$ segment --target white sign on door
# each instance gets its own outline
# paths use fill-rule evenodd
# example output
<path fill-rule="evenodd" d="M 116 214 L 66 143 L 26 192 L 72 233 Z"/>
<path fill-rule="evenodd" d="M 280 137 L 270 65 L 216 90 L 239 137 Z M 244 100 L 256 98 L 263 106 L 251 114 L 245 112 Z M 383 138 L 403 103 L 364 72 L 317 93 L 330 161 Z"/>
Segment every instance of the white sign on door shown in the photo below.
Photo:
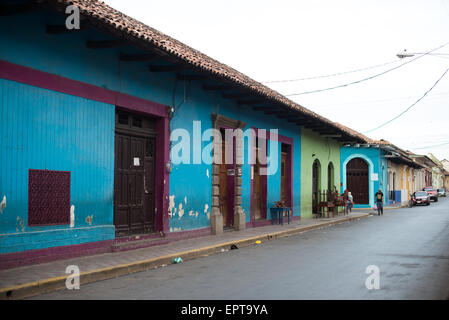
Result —
<path fill-rule="evenodd" d="M 135 167 L 136 166 L 140 166 L 140 158 L 138 157 L 134 157 L 133 162 Z"/>

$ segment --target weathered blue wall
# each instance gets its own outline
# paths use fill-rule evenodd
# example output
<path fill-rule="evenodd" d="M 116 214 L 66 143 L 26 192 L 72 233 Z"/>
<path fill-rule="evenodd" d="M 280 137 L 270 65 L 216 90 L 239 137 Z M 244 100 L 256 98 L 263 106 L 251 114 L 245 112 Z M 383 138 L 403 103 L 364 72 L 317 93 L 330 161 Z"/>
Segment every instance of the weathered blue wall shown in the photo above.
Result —
<path fill-rule="evenodd" d="M 291 124 L 276 118 L 268 116 L 261 112 L 255 112 L 249 107 L 238 107 L 236 103 L 231 100 L 223 99 L 219 92 L 205 94 L 198 83 L 192 82 L 188 88 L 188 99 L 178 108 L 171 122 L 171 130 L 182 128 L 187 130 L 190 137 L 193 137 L 193 121 L 201 121 L 201 132 L 212 128 L 211 113 L 217 113 L 233 119 L 239 120 L 247 123 L 244 130 L 253 127 L 264 129 L 278 129 L 279 134 L 293 138 L 293 188 L 294 192 L 293 201 L 293 209 L 295 217 L 300 215 L 300 154 L 301 148 L 300 127 Z M 171 212 L 170 227 L 172 231 L 180 231 L 206 227 L 210 226 L 210 217 L 212 186 L 212 165 L 204 164 L 194 164 L 186 165 L 180 164 L 174 166 L 170 176 L 170 206 Z M 245 160 L 242 166 L 242 207 L 246 215 L 246 221 L 250 223 L 251 187 L 250 171 L 252 166 L 247 162 L 248 155 L 247 151 L 248 147 L 247 139 L 244 139 L 244 156 Z M 268 176 L 267 187 L 267 208 L 271 207 L 274 201 L 280 201 L 280 161 L 281 145 L 278 141 L 278 168 L 275 174 Z M 206 141 L 201 144 L 202 148 L 206 147 L 211 141 Z M 193 153 L 193 143 L 190 143 L 190 152 Z M 178 140 L 172 144 L 177 144 L 181 140 Z M 189 159 L 193 162 L 193 154 Z M 268 209 L 268 219 L 270 219 L 270 214 Z"/>
<path fill-rule="evenodd" d="M 369 197 L 370 205 L 355 205 L 354 208 L 366 208 L 374 206 L 374 194 L 381 188 L 384 195 L 384 204 L 388 204 L 387 175 L 388 175 L 387 168 L 387 163 L 383 151 L 377 148 L 370 148 L 362 147 L 358 148 L 354 147 L 341 147 L 341 174 L 343 185 L 341 189 L 341 193 L 345 190 L 347 185 L 346 166 L 349 161 L 355 158 L 362 158 L 369 164 Z M 372 180 L 372 174 L 378 174 L 378 180 L 376 181 Z"/>
<path fill-rule="evenodd" d="M 0 215 L 0 253 L 42 248 L 54 246 L 111 239 L 115 236 L 112 218 L 114 148 L 114 106 L 88 100 L 6 80 L 0 79 L 0 133 L 2 149 L 0 160 L 0 197 L 6 196 L 7 206 Z M 28 227 L 28 169 L 41 169 L 71 171 L 71 191 L 70 200 L 75 209 L 75 223 L 72 229 L 69 225 Z M 85 221 L 88 216 L 93 219 Z"/>
<path fill-rule="evenodd" d="M 212 123 L 210 116 L 213 112 L 246 122 L 248 127 L 269 128 L 279 128 L 279 133 L 294 139 L 293 203 L 294 215 L 300 215 L 300 128 L 284 120 L 245 108 L 238 107 L 235 101 L 223 99 L 221 93 L 202 90 L 199 82 L 176 81 L 175 73 L 152 73 L 148 71 L 148 62 L 122 62 L 118 59 L 120 52 L 137 53 L 136 49 L 129 47 L 117 49 L 86 49 L 86 40 L 107 40 L 107 36 L 91 30 L 55 35 L 45 34 L 45 24 L 64 24 L 64 17 L 43 12 L 38 12 L 2 18 L 0 22 L 0 42 L 4 44 L 0 48 L 0 59 L 39 70 L 163 104 L 180 106 L 171 122 L 171 129 L 184 128 L 192 135 L 192 120 L 201 121 L 203 131 L 211 127 Z M 58 134 L 63 133 L 43 154 L 42 149 L 33 149 L 40 162 L 35 165 L 54 164 L 55 168 L 71 168 L 76 176 L 76 185 L 72 185 L 75 205 L 76 226 L 85 226 L 85 216 L 94 214 L 93 224 L 107 228 L 107 236 L 102 235 L 97 229 L 89 231 L 89 241 L 112 237 L 113 160 L 114 154 L 113 142 L 114 106 L 99 103 L 17 84 L 7 84 L 3 80 L 2 90 L 10 86 L 23 87 L 25 100 L 37 95 L 47 96 L 34 101 L 26 107 L 36 106 L 34 112 L 45 112 L 45 107 L 57 110 L 64 104 L 64 112 L 59 113 L 62 118 L 69 120 L 65 130 L 56 117 L 44 125 Z M 187 230 L 208 227 L 211 204 L 211 186 L 212 166 L 204 164 L 196 165 L 175 165 L 170 177 L 170 197 L 177 212 L 172 214 L 169 225 L 171 231 Z M 16 157 L 22 157 L 21 168 L 21 187 L 1 185 L 0 193 L 9 193 L 11 188 L 19 193 L 17 202 L 8 196 L 7 208 L 0 217 L 2 234 L 16 234 L 17 217 L 24 219 L 27 213 L 25 202 L 26 190 L 23 178 L 24 172 L 36 164 L 29 159 L 30 154 L 20 152 L 21 145 L 18 140 L 10 140 L 11 148 L 19 150 Z M 64 141 L 70 137 L 71 129 L 84 131 L 76 134 L 88 136 L 90 142 L 101 132 L 101 155 L 70 143 L 66 147 Z M 250 221 L 250 164 L 243 165 L 242 206 L 246 214 L 246 220 Z M 276 174 L 268 178 L 267 207 L 280 198 L 280 165 Z M 56 236 L 34 244 L 34 248 L 83 242 L 69 234 L 60 236 L 58 241 Z M 17 109 L 18 115 L 10 115 L 16 123 L 16 130 L 28 124 L 36 124 L 30 118 L 26 119 L 27 111 Z M 72 127 L 70 116 L 87 122 L 80 127 Z M 40 231 L 63 230 L 67 226 L 39 228 Z M 107 165 L 94 167 L 91 162 L 107 160 Z M 82 178 L 93 172 L 90 182 Z M 99 131 L 90 131 L 87 125 L 93 125 Z M 13 181 L 9 174 L 1 178 L 7 181 Z M 16 242 L 27 242 L 23 234 Z M 185 214 L 179 216 L 180 203 Z M 8 250 L 12 251 L 23 250 L 23 246 Z M 95 185 L 94 180 L 101 181 L 101 186 Z M 16 139 L 10 136 L 10 132 L 5 132 L 9 139 Z M 107 177 L 99 177 L 106 171 Z M 9 243 L 7 248 L 13 248 L 13 244 Z M 202 147 L 206 146 L 209 142 L 203 142 Z M 186 96 L 186 101 L 181 103 Z"/>

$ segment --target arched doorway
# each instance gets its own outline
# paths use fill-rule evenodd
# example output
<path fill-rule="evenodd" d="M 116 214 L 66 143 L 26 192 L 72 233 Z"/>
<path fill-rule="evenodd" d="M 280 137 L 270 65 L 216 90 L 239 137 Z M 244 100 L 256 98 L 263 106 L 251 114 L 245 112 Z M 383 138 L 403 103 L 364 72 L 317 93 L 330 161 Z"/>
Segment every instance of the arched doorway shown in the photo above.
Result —
<path fill-rule="evenodd" d="M 330 191 L 332 192 L 335 185 L 334 184 L 334 167 L 332 162 L 330 162 L 328 166 L 328 191 Z"/>
<path fill-rule="evenodd" d="M 367 162 L 361 158 L 355 158 L 348 162 L 346 169 L 346 173 L 347 189 L 352 193 L 355 204 L 369 204 L 369 166 Z"/>
<path fill-rule="evenodd" d="M 318 159 L 316 159 L 313 164 L 312 173 L 313 171 L 312 180 L 312 211 L 314 214 L 318 213 L 318 205 L 320 189 L 320 179 L 321 173 L 320 171 L 321 167 L 320 163 Z"/>

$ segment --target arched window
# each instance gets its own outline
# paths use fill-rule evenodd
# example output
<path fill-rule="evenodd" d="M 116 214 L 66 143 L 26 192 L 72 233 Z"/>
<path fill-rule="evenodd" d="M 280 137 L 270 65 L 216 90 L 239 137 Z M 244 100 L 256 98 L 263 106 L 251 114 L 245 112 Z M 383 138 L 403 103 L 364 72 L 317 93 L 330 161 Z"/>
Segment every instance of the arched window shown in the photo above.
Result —
<path fill-rule="evenodd" d="M 335 185 L 334 174 L 334 167 L 332 162 L 330 162 L 328 166 L 328 189 L 329 191 L 333 191 Z"/>
<path fill-rule="evenodd" d="M 312 173 L 313 173 L 312 178 L 312 207 L 313 213 L 318 213 L 318 205 L 320 193 L 321 185 L 321 165 L 318 159 L 316 159 L 313 164 Z"/>

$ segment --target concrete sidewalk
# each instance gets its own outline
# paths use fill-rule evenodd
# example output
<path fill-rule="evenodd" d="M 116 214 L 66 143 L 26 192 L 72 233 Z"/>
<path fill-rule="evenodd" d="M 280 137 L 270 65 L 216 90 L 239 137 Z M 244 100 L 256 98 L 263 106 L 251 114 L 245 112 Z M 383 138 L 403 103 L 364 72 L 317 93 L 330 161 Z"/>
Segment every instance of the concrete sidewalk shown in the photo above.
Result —
<path fill-rule="evenodd" d="M 252 245 L 257 241 L 266 241 L 332 225 L 367 217 L 368 213 L 357 212 L 346 215 L 340 215 L 333 218 L 307 219 L 300 222 L 296 221 L 282 225 L 271 225 L 263 227 L 251 228 L 240 231 L 227 232 L 217 236 L 212 235 L 172 242 L 168 244 L 128 251 L 101 254 L 56 261 L 52 262 L 4 270 L 0 271 L 0 299 L 19 299 L 66 288 L 65 284 L 68 274 L 65 273 L 67 265 L 78 265 L 80 272 L 80 285 L 159 267 L 164 265 L 171 264 L 173 258 L 181 257 L 183 261 L 228 250 L 232 244 L 242 247 Z"/>

